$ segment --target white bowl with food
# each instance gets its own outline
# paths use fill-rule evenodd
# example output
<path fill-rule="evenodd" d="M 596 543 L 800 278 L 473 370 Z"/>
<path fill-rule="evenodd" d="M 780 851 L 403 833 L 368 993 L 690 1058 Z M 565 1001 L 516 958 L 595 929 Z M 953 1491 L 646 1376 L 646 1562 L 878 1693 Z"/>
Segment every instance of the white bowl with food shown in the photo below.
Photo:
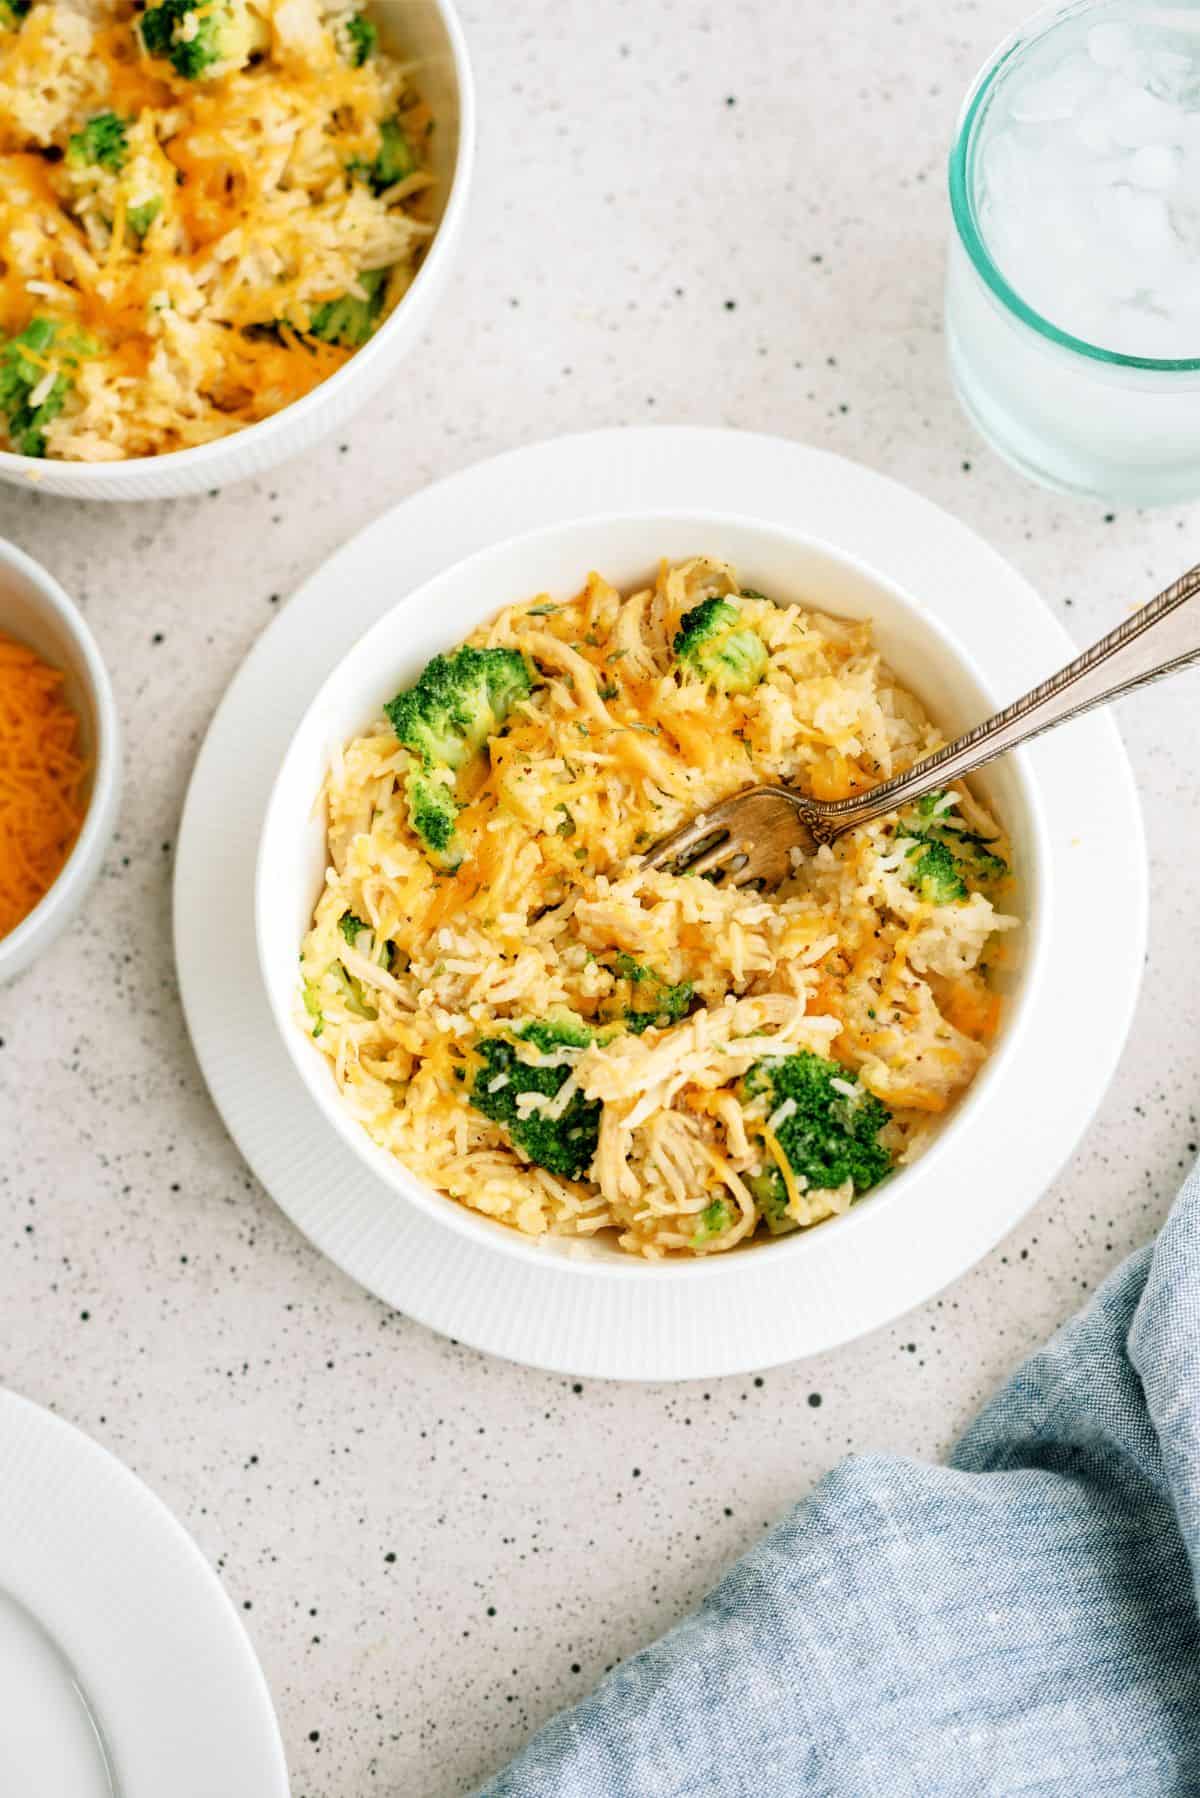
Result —
<path fill-rule="evenodd" d="M 396 374 L 437 303 L 460 232 L 473 162 L 475 100 L 465 41 L 451 0 L 153 0 L 143 9 L 126 0 L 93 12 L 64 0 L 18 0 L 0 13 L 0 85 L 16 134 L 0 168 L 0 479 L 64 497 L 105 500 L 157 499 L 204 491 L 259 473 L 315 444 Z"/>
<path fill-rule="evenodd" d="M 121 777 L 121 732 L 109 678 L 95 639 L 78 609 L 53 577 L 13 544 L 0 540 L 0 852 L 0 983 L 14 978 L 45 952 L 76 915 L 98 873 L 116 821 Z"/>
<path fill-rule="evenodd" d="M 922 814 L 856 831 L 808 862 L 774 895 L 726 889 L 693 876 L 639 872 L 637 852 L 707 803 L 757 779 L 795 781 L 829 799 L 875 783 L 997 709 L 1004 699 L 928 610 L 877 572 L 817 540 L 716 513 L 586 519 L 501 544 L 462 562 L 401 601 L 332 672 L 296 730 L 267 807 L 257 863 L 256 926 L 263 980 L 281 1037 L 314 1105 L 395 1196 L 502 1254 L 555 1260 L 583 1277 L 708 1277 L 748 1256 L 803 1255 L 807 1240 L 918 1200 L 988 1094 L 991 1115 L 1020 1043 L 1049 912 L 1049 856 L 1039 797 L 1020 753 L 999 763 Z"/>

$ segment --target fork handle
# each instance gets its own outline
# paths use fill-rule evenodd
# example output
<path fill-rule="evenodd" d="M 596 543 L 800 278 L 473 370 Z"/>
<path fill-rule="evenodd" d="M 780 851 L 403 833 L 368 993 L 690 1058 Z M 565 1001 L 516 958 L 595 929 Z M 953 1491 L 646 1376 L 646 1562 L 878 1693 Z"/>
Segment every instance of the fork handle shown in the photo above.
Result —
<path fill-rule="evenodd" d="M 805 817 L 819 841 L 830 841 L 845 830 L 867 822 L 975 770 L 1008 751 L 1100 705 L 1185 668 L 1200 663 L 1200 604 L 1191 604 L 1200 594 L 1199 564 L 1060 671 L 997 714 L 900 775 L 860 795 L 823 805 L 820 814 Z"/>

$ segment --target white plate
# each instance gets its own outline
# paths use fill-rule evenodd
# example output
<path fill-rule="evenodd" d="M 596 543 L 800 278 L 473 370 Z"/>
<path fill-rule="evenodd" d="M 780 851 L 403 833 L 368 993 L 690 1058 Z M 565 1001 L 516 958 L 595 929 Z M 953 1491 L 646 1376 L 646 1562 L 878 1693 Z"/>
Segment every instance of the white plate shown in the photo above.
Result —
<path fill-rule="evenodd" d="M 287 1798 L 288 1782 L 279 1732 L 265 1681 L 239 1618 L 216 1576 L 179 1523 L 133 1474 L 81 1432 L 13 1393 L 0 1392 L 0 1793 L 21 1798 Z"/>
<path fill-rule="evenodd" d="M 1147 889 L 1141 819 L 1130 770 L 1111 718 L 1096 714 L 1033 747 L 1029 758 L 1060 867 L 1034 1030 L 1005 1087 L 1003 1114 L 990 1119 L 1002 1148 L 968 1187 L 949 1181 L 915 1233 L 911 1211 L 880 1207 L 870 1229 L 826 1227 L 805 1239 L 805 1256 L 748 1251 L 715 1291 L 709 1279 L 581 1280 L 554 1259 L 502 1257 L 400 1200 L 344 1144 L 312 1104 L 279 1041 L 258 974 L 253 931 L 253 877 L 258 834 L 268 791 L 297 722 L 331 667 L 396 600 L 453 562 L 502 538 L 583 515 L 674 510 L 734 512 L 826 540 L 920 596 L 1001 692 L 1014 697 L 1067 660 L 1074 646 L 1031 588 L 966 527 L 896 484 L 841 459 L 777 439 L 701 429 L 598 432 L 517 451 L 452 478 L 404 503 L 343 549 L 304 586 L 256 646 L 226 694 L 197 761 L 180 831 L 175 888 L 176 949 L 183 1000 L 198 1058 L 223 1117 L 258 1177 L 303 1231 L 354 1278 L 419 1321 L 482 1349 L 558 1371 L 594 1377 L 684 1379 L 744 1371 L 822 1351 L 883 1324 L 931 1296 L 985 1254 L 1035 1202 L 1072 1150 L 1107 1088 L 1131 1019 L 1144 955 Z M 981 1103 L 975 1127 L 986 1134 L 988 1115 Z M 1102 947 L 1106 979 L 1094 979 Z M 1052 1078 L 1056 1105 L 1043 1103 Z"/>

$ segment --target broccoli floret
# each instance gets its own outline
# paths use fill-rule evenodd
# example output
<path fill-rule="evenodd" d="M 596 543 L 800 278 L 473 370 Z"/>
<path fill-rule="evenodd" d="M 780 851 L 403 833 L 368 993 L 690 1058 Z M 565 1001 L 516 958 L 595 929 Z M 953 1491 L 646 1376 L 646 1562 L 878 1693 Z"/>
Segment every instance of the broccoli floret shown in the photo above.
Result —
<path fill-rule="evenodd" d="M 912 835 L 914 839 L 907 853 L 904 877 L 924 902 L 935 905 L 943 905 L 966 899 L 969 893 L 960 873 L 956 857 L 941 839 L 930 834 L 905 832 L 906 836 Z"/>
<path fill-rule="evenodd" d="M 788 1194 L 782 1174 L 776 1166 L 768 1166 L 756 1175 L 745 1175 L 745 1181 L 758 1207 L 761 1216 L 771 1234 L 782 1235 L 800 1228 L 800 1223 L 788 1210 Z"/>
<path fill-rule="evenodd" d="M 762 640 L 752 628 L 742 624 L 738 608 L 725 599 L 709 598 L 682 616 L 673 646 L 675 653 L 684 667 L 708 683 L 730 693 L 744 693 L 753 689 L 762 679 L 768 663 L 768 652 Z"/>
<path fill-rule="evenodd" d="M 376 269 L 360 274 L 357 284 L 363 288 L 365 297 L 348 294 L 316 307 L 311 311 L 307 335 L 349 348 L 359 348 L 371 335 L 379 318 L 384 302 L 388 270 Z"/>
<path fill-rule="evenodd" d="M 410 772 L 406 785 L 410 822 L 432 859 L 447 869 L 457 867 L 463 858 L 454 841 L 458 807 L 451 776 L 482 749 L 488 738 L 500 731 L 513 705 L 530 692 L 531 680 L 523 658 L 516 650 L 464 646 L 449 656 L 438 655 L 428 664 L 415 686 L 398 695 L 384 707 L 399 740 L 422 764 Z"/>
<path fill-rule="evenodd" d="M 614 959 L 613 970 L 619 984 L 612 999 L 616 1014 L 621 1017 L 630 1031 L 638 1035 L 652 1026 L 667 1027 L 679 1021 L 687 1012 L 694 994 L 693 982 L 688 981 L 672 985 L 622 951 Z"/>
<path fill-rule="evenodd" d="M 376 49 L 378 34 L 376 25 L 361 13 L 353 16 L 346 22 L 345 31 L 349 46 L 351 66 L 362 67 Z"/>
<path fill-rule="evenodd" d="M 521 1040 L 528 1042 L 545 1054 L 552 1055 L 564 1048 L 585 1048 L 594 1040 L 595 1032 L 573 1012 L 565 1011 L 552 1018 L 524 1023 L 515 1027 L 513 1034 Z"/>
<path fill-rule="evenodd" d="M 353 946 L 361 932 L 369 927 L 365 922 L 350 911 L 345 911 L 339 919 L 339 928 L 348 945 Z"/>
<path fill-rule="evenodd" d="M 29 11 L 33 0 L 0 0 L 0 28 L 17 29 Z"/>
<path fill-rule="evenodd" d="M 302 995 L 304 1007 L 312 1022 L 311 1034 L 314 1040 L 322 1036 L 325 1021 L 317 982 L 307 981 L 303 984 Z"/>
<path fill-rule="evenodd" d="M 128 155 L 127 122 L 110 110 L 95 115 L 79 132 L 72 135 L 69 140 L 66 159 L 69 165 L 76 167 L 95 165 L 116 173 L 122 169 Z"/>
<path fill-rule="evenodd" d="M 967 880 L 983 885 L 992 884 L 1004 879 L 1009 873 L 1008 863 L 993 851 L 985 838 L 947 822 L 944 826 L 940 839 L 955 857 Z"/>
<path fill-rule="evenodd" d="M 1008 876 L 1008 864 L 994 852 L 985 838 L 966 829 L 954 813 L 944 807 L 945 793 L 938 791 L 923 796 L 898 826 L 899 839 L 909 842 L 904 869 L 904 877 L 924 901 L 934 904 L 946 904 L 967 899 L 971 888 L 993 884 Z"/>
<path fill-rule="evenodd" d="M 75 332 L 62 339 L 58 323 L 37 317 L 21 332 L 7 341 L 0 341 L 0 413 L 4 416 L 12 446 L 18 454 L 42 458 L 46 452 L 46 426 L 62 411 L 79 357 L 88 352 L 89 344 Z M 56 369 L 52 383 L 46 389 L 47 358 L 54 352 Z M 43 388 L 37 405 L 31 404 L 32 395 Z"/>
<path fill-rule="evenodd" d="M 537 1094 L 552 1100 L 570 1076 L 570 1065 L 562 1061 L 538 1065 L 522 1059 L 513 1043 L 500 1035 L 483 1039 L 476 1048 L 481 1062 L 470 1093 L 471 1103 L 485 1116 L 501 1126 L 512 1141 L 532 1161 L 563 1178 L 580 1179 L 587 1173 L 597 1148 L 602 1105 L 575 1091 L 560 1117 L 549 1117 L 535 1108 L 523 1117 L 517 1107 L 522 1094 Z M 532 1043 L 531 1026 L 525 1026 L 525 1041 Z"/>
<path fill-rule="evenodd" d="M 380 128 L 380 148 L 375 160 L 369 169 L 368 178 L 374 191 L 380 193 L 414 173 L 418 166 L 416 157 L 398 120 L 385 120 Z"/>
<path fill-rule="evenodd" d="M 444 772 L 419 766 L 410 770 L 405 783 L 405 791 L 410 825 L 433 862 L 447 871 L 453 871 L 462 861 L 462 851 L 455 838 L 459 806 L 450 780 Z"/>
<path fill-rule="evenodd" d="M 363 984 L 355 975 L 351 975 L 339 960 L 331 964 L 328 971 L 334 978 L 341 991 L 348 1011 L 364 1020 L 375 1021 L 378 1017 L 378 1010 L 368 1000 Z"/>
<path fill-rule="evenodd" d="M 210 0 L 203 6 L 196 0 L 159 0 L 145 9 L 138 26 L 147 54 L 168 60 L 179 75 L 194 81 L 220 68 L 245 66 L 255 51 L 266 47 L 268 35 L 265 23 L 240 0 Z"/>
<path fill-rule="evenodd" d="M 398 738 L 423 764 L 456 770 L 470 760 L 493 734 L 497 734 L 514 704 L 528 695 L 532 684 L 523 658 L 518 651 L 496 648 L 482 649 L 466 646 L 448 655 L 434 656 L 415 685 L 389 702 L 385 709 Z"/>
<path fill-rule="evenodd" d="M 399 121 L 391 118 L 380 125 L 380 148 L 374 160 L 369 163 L 361 158 L 354 158 L 346 165 L 350 174 L 366 181 L 377 196 L 418 170 L 417 158 Z"/>
<path fill-rule="evenodd" d="M 908 820 L 901 818 L 900 833 L 920 844 L 939 845 L 952 857 L 958 877 L 963 884 L 984 885 L 993 884 L 1005 878 L 1010 871 L 1007 862 L 995 853 L 987 839 L 967 829 L 952 808 L 945 807 L 946 792 L 938 790 L 925 795 L 917 801 Z M 921 866 L 922 859 L 916 850 L 913 855 Z M 914 828 L 910 821 L 913 816 L 919 821 Z M 954 897 L 966 897 L 965 891 Z"/>
<path fill-rule="evenodd" d="M 775 1119 L 772 1133 L 792 1172 L 816 1189 L 838 1188 L 851 1179 L 857 1195 L 876 1185 L 891 1168 L 891 1154 L 879 1141 L 879 1134 L 892 1115 L 885 1105 L 859 1085 L 855 1076 L 839 1064 L 805 1050 L 784 1059 L 758 1062 L 746 1073 L 742 1085 L 744 1099 L 766 1098 L 769 1115 Z M 767 1169 L 768 1186 L 760 1186 L 755 1193 L 769 1228 L 776 1229 L 772 1219 L 786 1213 L 786 1188 L 779 1169 Z M 758 1192 L 772 1193 L 765 1205 Z"/>
<path fill-rule="evenodd" d="M 737 1213 L 734 1206 L 728 1199 L 720 1198 L 711 1203 L 700 1213 L 696 1228 L 693 1234 L 693 1244 L 698 1247 L 724 1233 L 736 1220 Z"/>
<path fill-rule="evenodd" d="M 140 239 L 144 237 L 149 229 L 161 212 L 163 203 L 161 196 L 155 196 L 141 204 L 129 207 L 126 212 L 126 222 L 131 232 Z"/>
<path fill-rule="evenodd" d="M 389 939 L 375 944 L 375 961 L 389 972 L 393 973 L 407 964 L 396 943 Z M 338 928 L 349 946 L 354 947 L 362 932 L 371 930 L 372 926 L 348 910 L 339 917 Z"/>

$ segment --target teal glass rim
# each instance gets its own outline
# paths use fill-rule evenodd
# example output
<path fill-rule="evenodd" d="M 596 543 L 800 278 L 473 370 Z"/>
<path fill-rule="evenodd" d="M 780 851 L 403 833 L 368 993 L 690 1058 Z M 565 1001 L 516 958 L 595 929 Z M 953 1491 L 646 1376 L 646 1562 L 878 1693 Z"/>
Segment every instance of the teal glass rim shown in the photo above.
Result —
<path fill-rule="evenodd" d="M 976 218 L 973 191 L 975 131 L 998 78 L 1024 51 L 1062 21 L 1095 9 L 1095 0 L 1074 0 L 1074 4 L 1049 6 L 1024 22 L 997 48 L 968 92 L 949 160 L 949 185 L 951 208 L 959 238 L 979 276 L 1008 312 L 1043 338 L 1061 348 L 1110 367 L 1157 372 L 1200 372 L 1200 357 L 1167 359 L 1136 356 L 1109 350 L 1062 330 L 1034 309 L 1011 286 L 991 256 Z"/>

